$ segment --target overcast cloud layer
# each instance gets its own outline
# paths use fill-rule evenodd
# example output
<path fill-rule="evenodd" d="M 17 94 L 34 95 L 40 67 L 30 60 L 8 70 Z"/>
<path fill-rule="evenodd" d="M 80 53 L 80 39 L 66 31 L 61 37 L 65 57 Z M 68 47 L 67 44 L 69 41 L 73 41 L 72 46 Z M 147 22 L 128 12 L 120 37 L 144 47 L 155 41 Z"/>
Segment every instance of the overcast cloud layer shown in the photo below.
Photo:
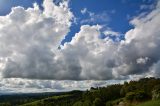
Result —
<path fill-rule="evenodd" d="M 156 8 L 153 11 L 146 15 L 140 15 L 129 22 L 135 27 L 134 28 L 125 33 L 125 40 L 120 40 L 118 35 L 116 32 L 117 41 L 113 41 L 107 34 L 107 30 L 102 32 L 101 29 L 104 26 L 96 25 L 91 26 L 89 25 L 83 25 L 80 30 L 73 38 L 71 42 L 64 44 L 59 50 L 58 48 L 61 44 L 61 42 L 70 30 L 70 27 L 74 18 L 73 14 L 68 7 L 68 2 L 63 2 L 58 6 L 53 3 L 52 0 L 44 0 L 43 6 L 45 11 L 40 10 L 38 5 L 34 4 L 34 8 L 29 8 L 25 10 L 23 7 L 14 7 L 8 15 L 0 17 L 0 70 L 2 78 L 17 78 L 40 79 L 67 80 L 99 80 L 122 79 L 127 79 L 133 76 L 139 76 L 143 77 L 150 76 L 158 77 L 160 74 L 160 24 L 159 20 L 160 18 L 160 2 L 158 3 Z M 100 38 L 101 34 L 105 34 L 106 38 L 102 39 Z"/>

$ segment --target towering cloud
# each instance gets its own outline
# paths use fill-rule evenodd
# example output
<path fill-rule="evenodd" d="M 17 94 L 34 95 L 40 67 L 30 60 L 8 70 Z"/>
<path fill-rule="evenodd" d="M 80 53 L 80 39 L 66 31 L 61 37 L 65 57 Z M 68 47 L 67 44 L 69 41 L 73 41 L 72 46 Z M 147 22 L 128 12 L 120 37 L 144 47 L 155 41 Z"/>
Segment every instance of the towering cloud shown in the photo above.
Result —
<path fill-rule="evenodd" d="M 35 3 L 34 8 L 30 8 L 26 10 L 21 7 L 17 7 L 13 8 L 11 13 L 5 16 L 0 17 L 0 62 L 0 68 L 2 75 L 0 76 L 7 78 L 20 78 L 43 79 L 66 80 L 98 80 L 121 79 L 126 79 L 135 76 L 158 76 L 160 72 L 160 66 L 159 68 L 160 60 L 160 25 L 159 21 L 160 17 L 160 7 L 159 2 L 154 10 L 148 14 L 139 16 L 130 21 L 134 28 L 125 33 L 125 40 L 117 41 L 116 42 L 107 35 L 107 33 L 105 39 L 101 39 L 101 34 L 106 34 L 107 30 L 103 32 L 101 30 L 102 26 L 98 25 L 83 25 L 80 30 L 73 38 L 71 42 L 64 44 L 59 50 L 58 48 L 62 40 L 69 31 L 73 17 L 72 13 L 68 7 L 67 2 L 63 2 L 58 6 L 53 3 L 52 0 L 45 0 L 43 4 L 44 10 L 45 11 L 41 11 Z M 114 36 L 118 38 L 118 35 Z"/>
<path fill-rule="evenodd" d="M 12 8 L 12 11 L 8 15 L 0 17 L 0 61 L 0 69 L 3 77 L 9 77 L 7 78 L 13 77 L 32 78 L 49 79 L 59 77 L 55 74 L 60 70 L 59 67 L 60 67 L 58 61 L 55 61 L 55 50 L 56 52 L 58 47 L 61 43 L 61 41 L 69 31 L 71 29 L 69 29 L 71 25 L 71 20 L 73 19 L 73 15 L 68 7 L 67 2 L 63 2 L 58 6 L 53 3 L 52 0 L 45 0 L 43 4 L 44 10 L 45 11 L 40 10 L 37 4 L 34 4 L 34 8 L 29 8 L 25 10 L 23 7 L 16 7 Z"/>

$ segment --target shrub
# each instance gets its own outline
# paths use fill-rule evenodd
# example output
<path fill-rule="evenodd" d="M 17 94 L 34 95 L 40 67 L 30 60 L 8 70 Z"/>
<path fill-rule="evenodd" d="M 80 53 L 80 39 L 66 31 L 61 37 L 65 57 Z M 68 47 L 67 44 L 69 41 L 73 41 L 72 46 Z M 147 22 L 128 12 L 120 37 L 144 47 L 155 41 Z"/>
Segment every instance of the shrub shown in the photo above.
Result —
<path fill-rule="evenodd" d="M 138 101 L 142 101 L 148 99 L 148 98 L 147 94 L 143 91 L 137 91 L 135 92 L 131 92 L 127 93 L 126 98 L 126 100 L 133 101 L 134 100 Z"/>
<path fill-rule="evenodd" d="M 96 98 L 93 102 L 94 105 L 92 106 L 104 106 L 104 105 L 101 99 L 100 98 Z"/>
<path fill-rule="evenodd" d="M 113 106 L 111 101 L 107 101 L 109 102 L 106 102 L 106 106 Z"/>
<path fill-rule="evenodd" d="M 155 86 L 152 92 L 152 99 L 155 100 L 160 99 L 160 85 L 156 85 L 158 86 Z"/>
<path fill-rule="evenodd" d="M 132 99 L 133 101 L 136 94 L 135 92 L 129 92 L 128 94 L 127 92 L 125 99 L 126 97 L 126 100 L 132 101 Z"/>
<path fill-rule="evenodd" d="M 138 101 L 142 101 L 147 99 L 148 98 L 147 94 L 143 91 L 138 91 L 138 93 L 137 91 L 134 99 Z"/>

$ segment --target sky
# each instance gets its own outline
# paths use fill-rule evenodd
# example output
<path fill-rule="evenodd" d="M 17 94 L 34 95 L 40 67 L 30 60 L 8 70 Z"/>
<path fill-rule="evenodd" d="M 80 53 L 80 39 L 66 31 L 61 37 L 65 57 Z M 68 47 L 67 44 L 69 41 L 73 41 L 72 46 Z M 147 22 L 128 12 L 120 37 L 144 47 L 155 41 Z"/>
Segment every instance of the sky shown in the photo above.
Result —
<path fill-rule="evenodd" d="M 135 80 L 140 78 L 149 77 L 160 77 L 160 21 L 159 23 L 160 15 L 160 0 L 84 0 L 83 2 L 80 0 L 0 0 L 0 93 L 13 93 L 44 92 L 51 92 L 77 90 L 85 90 L 91 87 L 105 86 L 116 83 L 123 83 L 123 81 Z"/>

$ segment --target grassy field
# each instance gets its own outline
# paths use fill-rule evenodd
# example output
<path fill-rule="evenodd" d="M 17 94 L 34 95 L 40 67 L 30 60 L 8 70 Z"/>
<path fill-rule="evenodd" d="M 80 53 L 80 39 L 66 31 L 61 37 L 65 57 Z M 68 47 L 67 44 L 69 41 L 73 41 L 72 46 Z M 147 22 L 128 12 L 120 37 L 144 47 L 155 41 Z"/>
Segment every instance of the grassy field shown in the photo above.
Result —
<path fill-rule="evenodd" d="M 20 106 L 36 106 L 40 104 L 46 104 L 43 102 L 48 101 L 46 102 L 52 101 L 63 98 L 71 96 L 69 95 L 62 95 L 60 96 L 55 96 L 43 99 L 35 101 L 36 102 L 33 102 L 22 105 Z"/>
<path fill-rule="evenodd" d="M 81 96 L 82 92 L 80 91 L 71 91 L 73 92 L 69 92 L 62 95 L 49 97 L 47 98 L 42 99 L 29 103 L 27 103 L 19 106 L 72 106 L 74 103 L 75 102 L 81 98 Z"/>
<path fill-rule="evenodd" d="M 155 100 L 157 101 L 149 101 L 135 106 L 160 106 L 160 100 Z"/>

